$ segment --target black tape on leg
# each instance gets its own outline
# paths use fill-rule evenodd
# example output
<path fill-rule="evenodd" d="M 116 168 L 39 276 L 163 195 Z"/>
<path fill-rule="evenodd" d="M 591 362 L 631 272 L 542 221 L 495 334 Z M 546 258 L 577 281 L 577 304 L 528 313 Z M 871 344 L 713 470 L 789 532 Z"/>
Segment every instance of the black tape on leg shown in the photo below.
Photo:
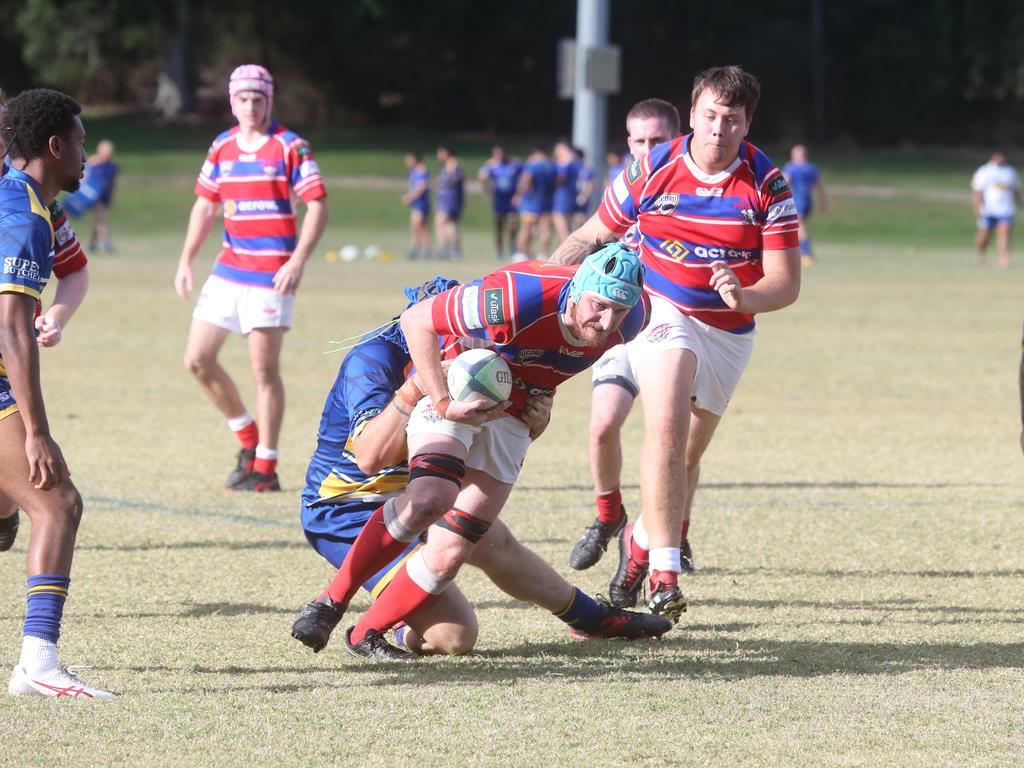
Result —
<path fill-rule="evenodd" d="M 441 520 L 436 523 L 439 527 L 449 530 L 475 544 L 480 541 L 490 528 L 492 524 L 472 515 L 456 509 L 450 509 Z"/>
<path fill-rule="evenodd" d="M 450 455 L 438 453 L 423 453 L 413 456 L 409 463 L 410 470 L 409 475 L 410 482 L 421 477 L 436 477 L 449 480 L 461 488 L 466 469 L 464 460 Z"/>

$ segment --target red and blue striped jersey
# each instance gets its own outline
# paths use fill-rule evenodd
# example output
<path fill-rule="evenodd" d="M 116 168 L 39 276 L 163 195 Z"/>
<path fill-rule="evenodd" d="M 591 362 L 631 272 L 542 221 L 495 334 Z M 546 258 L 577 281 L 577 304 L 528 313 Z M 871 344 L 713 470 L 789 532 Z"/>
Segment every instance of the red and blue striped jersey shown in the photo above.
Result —
<path fill-rule="evenodd" d="M 507 266 L 475 281 L 455 287 L 437 296 L 432 306 L 432 316 L 435 329 L 439 335 L 449 334 L 487 341 L 508 362 L 513 382 L 509 415 L 517 416 L 522 412 L 527 395 L 554 394 L 557 385 L 592 366 L 608 348 L 632 340 L 648 322 L 649 302 L 644 298 L 628 313 L 621 327 L 598 347 L 582 346 L 569 332 L 561 318 L 569 300 L 569 284 L 578 266 L 565 266 L 547 262 L 531 261 Z"/>
<path fill-rule="evenodd" d="M 747 142 L 743 142 L 737 159 L 728 169 L 711 176 L 700 170 L 687 152 L 692 133 L 658 146 L 620 173 L 606 191 L 599 212 L 600 220 L 621 237 L 635 221 L 639 230 L 639 254 L 647 269 L 645 289 L 670 301 L 683 312 L 720 329 L 736 333 L 748 332 L 754 328 L 754 316 L 729 309 L 716 291 L 709 286 L 712 261 L 723 261 L 731 267 L 744 287 L 763 278 L 762 253 L 766 250 L 782 250 L 798 246 L 798 220 L 795 204 L 784 176 L 765 154 Z"/>
<path fill-rule="evenodd" d="M 268 135 L 257 148 L 244 148 L 238 143 L 238 126 L 216 137 L 194 187 L 197 195 L 223 204 L 224 218 L 223 246 L 212 273 L 231 282 L 267 287 L 273 286 L 273 276 L 291 255 L 296 245 L 296 219 L 291 198 L 291 190 L 306 203 L 327 195 L 320 172 L 308 142 L 275 121 L 270 126 Z"/>

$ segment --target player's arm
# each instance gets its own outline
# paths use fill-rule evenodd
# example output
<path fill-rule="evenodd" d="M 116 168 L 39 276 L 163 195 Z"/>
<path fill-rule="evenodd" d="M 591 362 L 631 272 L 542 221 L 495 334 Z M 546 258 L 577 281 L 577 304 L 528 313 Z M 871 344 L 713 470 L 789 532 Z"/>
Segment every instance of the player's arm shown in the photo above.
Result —
<path fill-rule="evenodd" d="M 35 297 L 23 293 L 3 292 L 0 296 L 0 350 L 26 431 L 25 449 L 30 469 L 29 482 L 39 489 L 50 490 L 70 475 L 60 450 L 51 437 L 42 397 L 39 364 L 39 354 L 33 323 L 36 301 Z"/>
<path fill-rule="evenodd" d="M 754 314 L 779 310 L 795 302 L 799 296 L 800 286 L 800 256 L 798 247 L 764 251 L 762 261 L 764 276 L 754 284 L 742 288 L 739 280 L 725 262 L 717 261 L 711 264 L 713 271 L 710 284 L 721 296 L 727 306 L 740 312 Z"/>
<path fill-rule="evenodd" d="M 438 351 L 438 333 L 459 333 L 453 329 L 446 328 L 438 329 L 434 323 L 432 306 L 439 297 L 432 297 L 428 300 L 422 301 L 407 309 L 401 315 L 400 322 L 419 381 L 420 388 L 430 399 L 438 413 L 448 420 L 479 425 L 503 415 L 505 408 L 499 407 L 484 411 L 479 409 L 490 405 L 484 398 L 467 401 L 453 401 L 448 394 L 446 378 Z"/>
<path fill-rule="evenodd" d="M 524 168 L 519 177 L 518 183 L 512 199 L 512 204 L 517 208 L 523 195 L 527 193 L 532 188 L 533 182 L 533 174 L 528 168 Z"/>
<path fill-rule="evenodd" d="M 617 235 L 603 223 L 599 215 L 595 213 L 591 218 L 569 236 L 556 250 L 548 261 L 560 264 L 573 265 L 581 263 L 593 250 L 595 245 L 607 243 L 617 239 Z"/>
<path fill-rule="evenodd" d="M 184 300 L 188 300 L 188 295 L 194 286 L 192 267 L 192 263 L 210 232 L 220 203 L 207 197 L 198 196 L 190 214 L 188 226 L 174 281 L 176 293 Z"/>
<path fill-rule="evenodd" d="M 37 343 L 44 347 L 52 347 L 59 343 L 63 329 L 68 323 L 83 301 L 89 285 L 89 274 L 87 265 L 59 278 L 53 303 L 34 323 L 38 332 Z"/>
<path fill-rule="evenodd" d="M 273 279 L 274 289 L 281 293 L 295 293 L 301 281 L 305 263 L 326 229 L 329 217 L 329 210 L 326 197 L 320 197 L 306 202 L 307 209 L 301 225 L 299 237 L 296 247 L 288 261 L 279 268 Z"/>
<path fill-rule="evenodd" d="M 972 209 L 975 218 L 981 218 L 982 193 L 980 189 L 972 189 Z"/>

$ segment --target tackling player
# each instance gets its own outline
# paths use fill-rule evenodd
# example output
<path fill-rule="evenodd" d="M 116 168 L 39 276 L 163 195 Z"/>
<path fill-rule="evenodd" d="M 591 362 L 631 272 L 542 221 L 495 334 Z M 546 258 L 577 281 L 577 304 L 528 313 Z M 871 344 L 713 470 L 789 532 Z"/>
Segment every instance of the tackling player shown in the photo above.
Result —
<path fill-rule="evenodd" d="M 244 65 L 233 70 L 229 86 L 230 102 L 238 125 L 216 137 L 196 182 L 194 203 L 174 283 L 177 294 L 186 301 L 193 286 L 192 263 L 210 231 L 219 206 L 223 206 L 225 227 L 223 246 L 194 310 L 184 360 L 241 444 L 236 467 L 226 481 L 227 490 L 260 492 L 281 490 L 276 473 L 278 441 L 286 399 L 279 365 L 284 333 L 292 323 L 294 296 L 302 278 L 304 265 L 327 225 L 328 213 L 325 188 L 308 142 L 270 118 L 274 89 L 271 73 L 259 65 Z M 220 349 L 231 332 L 245 335 L 257 393 L 257 417 L 255 421 L 244 405 L 234 382 L 218 360 Z M 297 241 L 291 191 L 305 202 L 307 209 Z"/>
<path fill-rule="evenodd" d="M 415 379 L 405 380 L 411 359 L 397 320 L 379 332 L 369 334 L 345 357 L 324 408 L 316 449 L 308 471 L 301 512 L 304 533 L 313 547 L 337 569 L 344 561 L 354 541 L 376 508 L 399 495 L 409 482 L 405 434 L 411 412 L 405 401 L 414 402 L 422 396 Z M 536 603 L 569 624 L 576 637 L 647 637 L 660 635 L 672 627 L 667 619 L 612 609 L 600 604 L 565 581 L 542 559 L 518 542 L 501 521 L 496 521 L 468 561 L 484 570 L 495 584 L 517 599 Z M 399 644 L 417 653 L 465 653 L 474 646 L 478 627 L 472 607 L 454 584 L 433 601 L 407 616 Z M 522 415 L 533 440 L 547 427 L 552 399 L 544 394 L 528 397 Z M 362 586 L 375 597 L 385 590 L 396 570 L 421 544 L 417 539 Z M 310 604 L 296 623 L 296 636 L 308 644 L 310 637 L 304 628 L 324 611 L 330 617 L 332 607 L 316 602 Z M 438 277 L 417 289 L 406 289 L 406 296 L 414 302 L 428 298 L 457 284 Z M 458 339 L 451 336 L 452 355 L 463 347 Z M 313 643 L 314 652 L 324 647 Z"/>
<path fill-rule="evenodd" d="M 409 484 L 400 496 L 385 503 L 372 514 L 329 587 L 308 607 L 292 632 L 310 646 L 324 646 L 359 586 L 406 549 L 435 522 L 425 547 L 403 564 L 386 591 L 345 637 L 351 654 L 383 658 L 396 656 L 381 634 L 443 593 L 497 517 L 512 490 L 532 438 L 522 417 L 529 394 L 553 395 L 557 384 L 588 368 L 610 346 L 635 336 L 646 322 L 647 304 L 642 299 L 643 269 L 634 253 L 615 243 L 590 256 L 577 269 L 536 262 L 514 265 L 414 305 L 403 313 L 400 323 L 425 396 L 405 399 L 397 406 L 409 411 Z M 437 349 L 439 335 L 469 336 L 491 344 L 510 366 L 514 384 L 510 401 L 498 409 L 479 411 L 484 401 L 451 401 Z M 586 610 L 585 603 L 573 601 L 569 611 Z"/>
<path fill-rule="evenodd" d="M 629 355 L 625 345 L 619 345 L 607 351 L 592 369 L 593 386 L 588 446 L 597 513 L 594 523 L 587 528 L 572 550 L 569 561 L 571 567 L 578 570 L 589 568 L 597 562 L 606 550 L 610 539 L 621 531 L 628 522 L 620 491 L 622 464 L 621 430 L 639 391 L 631 370 Z M 654 146 L 667 142 L 680 135 L 680 116 L 675 106 L 661 99 L 648 99 L 635 104 L 626 115 L 627 143 L 632 157 L 642 159 Z M 693 559 L 685 535 L 683 545 L 682 567 L 688 568 Z M 638 247 L 636 228 L 632 226 L 622 240 L 632 247 Z"/>
<path fill-rule="evenodd" d="M 755 314 L 785 308 L 798 298 L 800 283 L 797 212 L 785 178 L 765 155 L 745 140 L 761 92 L 757 79 L 737 66 L 711 68 L 697 75 L 691 92 L 690 134 L 658 146 L 630 165 L 608 189 L 599 212 L 561 246 L 552 259 L 561 263 L 578 263 L 592 241 L 607 242 L 638 223 L 640 256 L 648 270 L 646 289 L 652 300 L 652 323 L 629 347 L 630 370 L 643 397 L 645 427 L 640 465 L 642 516 L 635 526 L 620 533 L 620 564 L 609 591 L 614 605 L 634 606 L 650 568 L 650 610 L 673 616 L 684 599 L 677 583 L 681 567 L 680 543 L 685 537 L 699 472 L 699 464 L 753 351 Z"/>
<path fill-rule="evenodd" d="M 12 161 L 10 170 L 0 179 L 0 379 L 0 498 L 24 508 L 32 522 L 27 561 L 27 605 L 20 660 L 13 670 L 8 688 L 9 694 L 93 700 L 111 698 L 114 694 L 87 685 L 57 661 L 57 647 L 68 590 L 75 540 L 84 508 L 60 449 L 51 436 L 41 390 L 36 315 L 38 303 L 53 266 L 55 236 L 48 207 L 60 191 L 76 191 L 85 165 L 85 132 L 79 116 L 80 106 L 67 95 L 43 88 L 23 92 L 8 104 L 2 123 L 3 141 Z"/>

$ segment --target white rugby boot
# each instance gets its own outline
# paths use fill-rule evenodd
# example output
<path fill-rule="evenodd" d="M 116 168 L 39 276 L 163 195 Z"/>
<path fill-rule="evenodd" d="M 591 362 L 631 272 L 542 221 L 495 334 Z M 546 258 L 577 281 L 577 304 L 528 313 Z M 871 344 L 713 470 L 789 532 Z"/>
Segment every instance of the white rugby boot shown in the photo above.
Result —
<path fill-rule="evenodd" d="M 7 692 L 14 696 L 31 695 L 56 698 L 66 698 L 80 700 L 114 699 L 117 694 L 87 685 L 75 674 L 74 669 L 58 664 L 45 672 L 30 675 L 24 667 L 20 665 L 13 668 Z"/>

